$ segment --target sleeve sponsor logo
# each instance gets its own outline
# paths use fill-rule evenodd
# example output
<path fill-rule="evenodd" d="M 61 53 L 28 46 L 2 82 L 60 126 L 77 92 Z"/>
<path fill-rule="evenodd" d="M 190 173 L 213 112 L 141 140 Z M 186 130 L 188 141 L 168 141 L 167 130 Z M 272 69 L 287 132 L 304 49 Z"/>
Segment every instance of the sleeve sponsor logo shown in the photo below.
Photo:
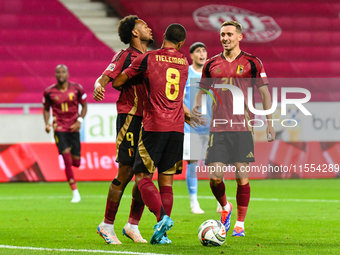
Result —
<path fill-rule="evenodd" d="M 107 66 L 106 70 L 113 71 L 116 65 L 112 63 L 110 63 L 108 67 Z"/>
<path fill-rule="evenodd" d="M 266 73 L 260 73 L 261 78 L 267 77 Z"/>
<path fill-rule="evenodd" d="M 85 100 L 87 98 L 87 94 L 85 92 L 82 96 L 82 100 Z"/>
<path fill-rule="evenodd" d="M 268 42 L 274 40 L 280 36 L 282 30 L 272 17 L 236 7 L 232 6 L 224 5 L 206 5 L 194 11 L 193 16 L 196 23 L 201 29 L 205 30 L 220 31 L 221 24 L 226 21 L 234 20 L 240 23 L 243 27 L 243 41 L 251 43 L 259 43 Z"/>

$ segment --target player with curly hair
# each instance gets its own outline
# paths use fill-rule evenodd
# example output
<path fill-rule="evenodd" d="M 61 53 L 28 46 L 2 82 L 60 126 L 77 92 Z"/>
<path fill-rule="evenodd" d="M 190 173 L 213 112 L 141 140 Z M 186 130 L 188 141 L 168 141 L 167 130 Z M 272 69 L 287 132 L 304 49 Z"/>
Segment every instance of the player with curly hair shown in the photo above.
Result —
<path fill-rule="evenodd" d="M 143 106 L 141 98 L 142 93 L 141 86 L 133 86 L 131 85 L 141 84 L 142 80 L 138 77 L 127 82 L 126 86 L 121 90 L 118 101 L 116 102 L 118 115 L 117 119 L 116 156 L 116 160 L 119 164 L 117 175 L 111 183 L 108 194 L 104 219 L 97 228 L 97 232 L 108 244 L 121 244 L 114 230 L 114 223 L 116 215 L 122 195 L 126 186 L 131 180 L 133 176 L 132 167 L 134 163 L 142 120 L 143 110 Z M 107 84 L 115 80 L 118 75 L 131 64 L 136 57 L 146 52 L 148 45 L 153 42 L 152 31 L 143 20 L 134 15 L 129 15 L 120 20 L 118 28 L 118 33 L 122 42 L 129 45 L 129 47 L 118 52 L 113 58 L 109 65 L 100 77 L 96 80 L 93 95 L 95 100 L 100 101 L 96 88 L 99 86 L 104 93 Z M 147 242 L 141 235 L 138 228 L 138 224 L 141 218 L 144 208 L 144 204 L 137 186 L 135 184 L 132 191 L 132 201 L 129 219 L 127 224 L 123 227 L 123 234 L 134 241 L 140 243 L 145 243 Z"/>

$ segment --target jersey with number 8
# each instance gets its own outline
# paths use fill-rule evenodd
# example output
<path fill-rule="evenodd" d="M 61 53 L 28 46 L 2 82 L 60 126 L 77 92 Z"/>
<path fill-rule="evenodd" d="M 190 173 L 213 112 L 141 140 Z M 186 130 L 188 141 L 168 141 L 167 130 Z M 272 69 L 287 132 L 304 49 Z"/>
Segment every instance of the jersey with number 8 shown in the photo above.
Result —
<path fill-rule="evenodd" d="M 183 95 L 186 81 L 188 76 L 188 63 L 184 55 L 173 48 L 162 48 L 162 49 L 151 51 L 139 56 L 132 62 L 131 66 L 123 71 L 131 78 L 139 73 L 143 73 L 143 85 L 145 90 L 145 94 L 143 100 L 144 105 L 143 126 L 146 131 L 165 132 L 169 132 L 174 131 L 183 133 L 184 129 Z"/>

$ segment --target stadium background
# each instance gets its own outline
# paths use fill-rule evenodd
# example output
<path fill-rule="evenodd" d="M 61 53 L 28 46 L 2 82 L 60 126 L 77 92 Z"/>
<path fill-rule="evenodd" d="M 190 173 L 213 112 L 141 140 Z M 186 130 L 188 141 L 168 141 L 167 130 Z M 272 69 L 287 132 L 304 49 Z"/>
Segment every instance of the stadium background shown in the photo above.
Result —
<path fill-rule="evenodd" d="M 278 101 L 280 102 L 282 87 L 300 87 L 308 89 L 313 97 L 305 106 L 313 115 L 307 117 L 296 108 L 290 108 L 287 116 L 281 116 L 279 107 L 274 115 L 280 119 L 294 119 L 300 124 L 294 129 L 275 126 L 279 138 L 273 143 L 265 143 L 262 128 L 256 130 L 255 165 L 296 165 L 315 164 L 316 166 L 340 164 L 340 130 L 339 105 L 340 91 L 339 84 L 340 64 L 340 24 L 339 20 L 340 4 L 336 1 L 277 1 L 273 2 L 253 1 L 211 1 L 207 2 L 202 0 L 160 1 L 106 0 L 104 7 L 98 7 L 101 1 L 92 2 L 93 6 L 87 20 L 78 17 L 80 12 L 86 13 L 84 1 L 71 0 L 60 2 L 56 0 L 0 0 L 0 88 L 0 182 L 19 181 L 63 181 L 65 178 L 62 161 L 58 161 L 57 152 L 52 136 L 45 133 L 42 115 L 42 94 L 45 88 L 55 82 L 54 71 L 56 65 L 62 63 L 68 66 L 71 80 L 82 84 L 89 97 L 88 113 L 82 127 L 82 166 L 74 172 L 77 180 L 112 180 L 116 170 L 115 157 L 115 104 L 118 94 L 109 88 L 104 103 L 97 103 L 92 99 L 93 83 L 109 63 L 114 54 L 124 46 L 118 44 L 113 46 L 99 33 L 89 28 L 88 20 L 96 21 L 91 15 L 99 8 L 107 10 L 111 20 L 97 19 L 99 30 L 117 37 L 116 26 L 112 30 L 108 22 L 114 24 L 122 17 L 129 14 L 136 14 L 152 28 L 155 42 L 152 48 L 160 47 L 164 30 L 171 23 L 182 23 L 186 28 L 188 33 L 185 45 L 181 50 L 189 58 L 189 47 L 193 42 L 201 41 L 206 44 L 209 58 L 221 52 L 218 29 L 223 21 L 233 19 L 241 22 L 244 27 L 244 39 L 241 44 L 241 49 L 257 56 L 262 60 L 271 86 L 278 88 Z M 251 178 L 337 178 L 337 173 L 328 169 L 324 171 L 281 172 L 272 174 L 252 173 Z M 300 98 L 302 95 L 292 94 L 288 98 Z M 68 8 L 73 5 L 78 7 L 78 12 Z M 109 32 L 105 31 L 104 27 L 109 27 Z M 176 178 L 184 178 L 184 173 Z"/>

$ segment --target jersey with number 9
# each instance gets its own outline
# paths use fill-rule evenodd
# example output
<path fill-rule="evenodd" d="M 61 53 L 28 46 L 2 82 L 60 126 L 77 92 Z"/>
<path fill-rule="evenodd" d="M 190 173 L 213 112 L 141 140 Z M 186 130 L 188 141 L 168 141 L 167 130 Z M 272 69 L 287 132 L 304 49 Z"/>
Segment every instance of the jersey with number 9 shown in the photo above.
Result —
<path fill-rule="evenodd" d="M 143 72 L 143 84 L 145 92 L 143 99 L 144 105 L 143 124 L 145 131 L 166 132 L 174 131 L 183 133 L 184 127 L 183 95 L 186 81 L 188 76 L 188 63 L 186 57 L 175 49 L 173 48 L 162 48 L 162 49 L 150 51 L 137 57 L 130 66 L 124 72 L 131 78 Z"/>

